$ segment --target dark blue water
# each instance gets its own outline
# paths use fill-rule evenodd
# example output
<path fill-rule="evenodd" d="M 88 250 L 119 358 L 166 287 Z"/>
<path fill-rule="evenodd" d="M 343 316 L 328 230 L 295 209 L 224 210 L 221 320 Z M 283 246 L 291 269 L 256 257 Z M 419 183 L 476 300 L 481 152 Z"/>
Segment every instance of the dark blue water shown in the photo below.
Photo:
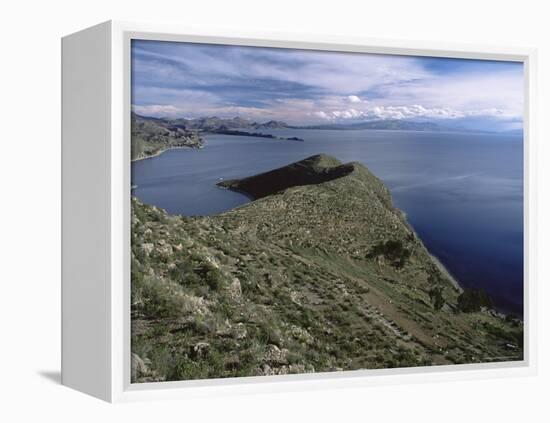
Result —
<path fill-rule="evenodd" d="M 279 167 L 318 153 L 331 154 L 343 162 L 358 161 L 369 167 L 391 190 L 395 205 L 406 212 L 407 218 L 431 252 L 438 257 L 464 287 L 479 287 L 485 289 L 499 309 L 521 315 L 523 311 L 523 143 L 521 137 L 487 134 L 360 130 L 354 131 L 300 130 L 283 129 L 269 131 L 277 135 L 302 137 L 306 142 L 283 141 L 260 138 L 214 135 L 207 136 L 207 145 L 202 150 L 181 149 L 168 151 L 157 157 L 132 163 L 133 193 L 146 203 L 159 206 L 174 214 L 195 215 L 215 214 L 248 202 L 244 195 L 215 187 L 220 178 L 228 179 L 248 176 Z"/>

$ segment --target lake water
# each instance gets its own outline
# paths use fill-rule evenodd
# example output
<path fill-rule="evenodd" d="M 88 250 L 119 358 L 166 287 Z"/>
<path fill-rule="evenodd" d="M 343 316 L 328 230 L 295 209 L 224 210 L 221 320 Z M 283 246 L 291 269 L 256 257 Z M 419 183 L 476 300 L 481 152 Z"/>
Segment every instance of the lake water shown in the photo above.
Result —
<path fill-rule="evenodd" d="M 389 187 L 396 206 L 403 210 L 428 249 L 439 259 L 464 287 L 479 287 L 486 290 L 500 310 L 522 315 L 523 309 L 523 137 L 488 134 L 363 130 L 305 130 L 281 129 L 262 132 L 287 137 L 296 136 L 306 140 L 302 142 L 222 135 L 208 135 L 206 146 L 201 150 L 185 149 L 169 150 L 159 156 L 132 163 L 132 184 L 137 186 L 132 192 L 144 202 L 163 208 L 172 214 L 199 215 L 215 214 L 248 202 L 244 195 L 216 187 L 219 178 L 228 179 L 244 177 L 276 168 L 318 153 L 330 154 L 343 162 L 356 161 L 363 163 Z"/>

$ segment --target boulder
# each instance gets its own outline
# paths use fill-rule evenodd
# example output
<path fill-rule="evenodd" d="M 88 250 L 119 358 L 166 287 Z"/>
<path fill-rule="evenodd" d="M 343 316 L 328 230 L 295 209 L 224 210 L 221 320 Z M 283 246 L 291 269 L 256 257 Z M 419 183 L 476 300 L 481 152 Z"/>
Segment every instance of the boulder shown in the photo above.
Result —
<path fill-rule="evenodd" d="M 172 246 L 167 244 L 163 244 L 165 245 L 160 245 L 157 249 L 157 251 L 160 255 L 165 256 L 169 256 L 173 254 Z"/>
<path fill-rule="evenodd" d="M 231 331 L 234 338 L 238 340 L 240 340 L 246 338 L 247 334 L 247 330 L 245 324 L 241 323 L 238 323 L 233 327 Z"/>
<path fill-rule="evenodd" d="M 233 278 L 232 282 L 231 283 L 228 288 L 229 292 L 229 295 L 232 300 L 237 300 L 241 298 L 242 292 L 240 280 L 237 278 Z"/>
<path fill-rule="evenodd" d="M 264 361 L 273 364 L 286 364 L 288 361 L 287 357 L 289 352 L 287 349 L 281 349 L 275 345 L 269 344 L 266 349 L 264 356 Z"/>
<path fill-rule="evenodd" d="M 206 342 L 198 342 L 192 347 L 192 351 L 191 351 L 194 358 L 204 358 L 209 350 L 210 348 L 210 344 Z"/>
<path fill-rule="evenodd" d="M 154 245 L 151 243 L 143 243 L 142 245 L 141 243 L 141 248 L 145 255 L 148 256 L 150 255 L 154 248 Z"/>
<path fill-rule="evenodd" d="M 149 375 L 150 371 L 145 361 L 135 353 L 131 353 L 131 379 L 134 381 Z"/>

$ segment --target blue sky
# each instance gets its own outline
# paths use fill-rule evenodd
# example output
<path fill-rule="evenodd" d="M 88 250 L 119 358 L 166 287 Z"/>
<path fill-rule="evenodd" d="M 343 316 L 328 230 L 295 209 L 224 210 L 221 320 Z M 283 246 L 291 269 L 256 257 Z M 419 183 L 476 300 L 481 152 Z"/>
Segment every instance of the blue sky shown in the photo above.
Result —
<path fill-rule="evenodd" d="M 522 127 L 523 101 L 523 68 L 521 63 L 456 59 L 309 51 L 299 50 L 134 40 L 132 44 L 132 106 L 137 113 L 150 116 L 194 118 L 204 116 L 234 117 L 238 116 L 255 121 L 282 120 L 292 124 L 339 123 L 386 119 L 405 119 L 437 121 L 464 126 L 473 123 L 499 130 L 517 129 Z"/>

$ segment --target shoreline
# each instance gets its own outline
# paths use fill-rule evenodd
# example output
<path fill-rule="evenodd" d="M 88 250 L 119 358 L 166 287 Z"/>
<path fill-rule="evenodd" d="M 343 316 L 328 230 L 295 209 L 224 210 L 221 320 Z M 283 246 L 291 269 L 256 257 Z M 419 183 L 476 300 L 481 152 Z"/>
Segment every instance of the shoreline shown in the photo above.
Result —
<path fill-rule="evenodd" d="M 276 135 L 259 132 L 252 132 L 237 130 L 226 130 L 208 130 L 203 133 L 212 134 L 234 136 L 239 136 L 257 138 L 263 138 L 284 141 L 293 141 L 304 142 L 304 139 L 295 136 L 293 137 L 284 137 Z"/>
<path fill-rule="evenodd" d="M 449 280 L 453 285 L 460 293 L 464 292 L 464 288 L 462 288 L 458 280 L 454 277 L 440 260 L 425 247 L 428 252 L 428 253 L 436 266 Z"/>
<path fill-rule="evenodd" d="M 131 159 L 131 162 L 135 162 L 153 158 L 159 156 L 164 153 L 170 150 L 177 149 L 198 149 L 196 150 L 203 148 L 204 144 L 199 147 L 187 146 L 174 146 L 165 148 L 153 154 L 142 157 Z"/>
<path fill-rule="evenodd" d="M 464 289 L 459 282 L 451 273 L 441 261 L 441 260 L 434 255 L 428 248 L 425 244 L 422 238 L 417 232 L 413 226 L 411 222 L 408 221 L 406 212 L 404 210 L 400 209 L 393 205 L 393 206 L 400 214 L 406 225 L 414 234 L 417 239 L 421 241 L 422 245 L 438 270 L 444 274 L 444 276 L 448 278 L 451 283 L 460 293 L 464 292 Z M 390 190 L 390 195 L 392 199 L 392 205 L 393 203 L 393 196 Z"/>

